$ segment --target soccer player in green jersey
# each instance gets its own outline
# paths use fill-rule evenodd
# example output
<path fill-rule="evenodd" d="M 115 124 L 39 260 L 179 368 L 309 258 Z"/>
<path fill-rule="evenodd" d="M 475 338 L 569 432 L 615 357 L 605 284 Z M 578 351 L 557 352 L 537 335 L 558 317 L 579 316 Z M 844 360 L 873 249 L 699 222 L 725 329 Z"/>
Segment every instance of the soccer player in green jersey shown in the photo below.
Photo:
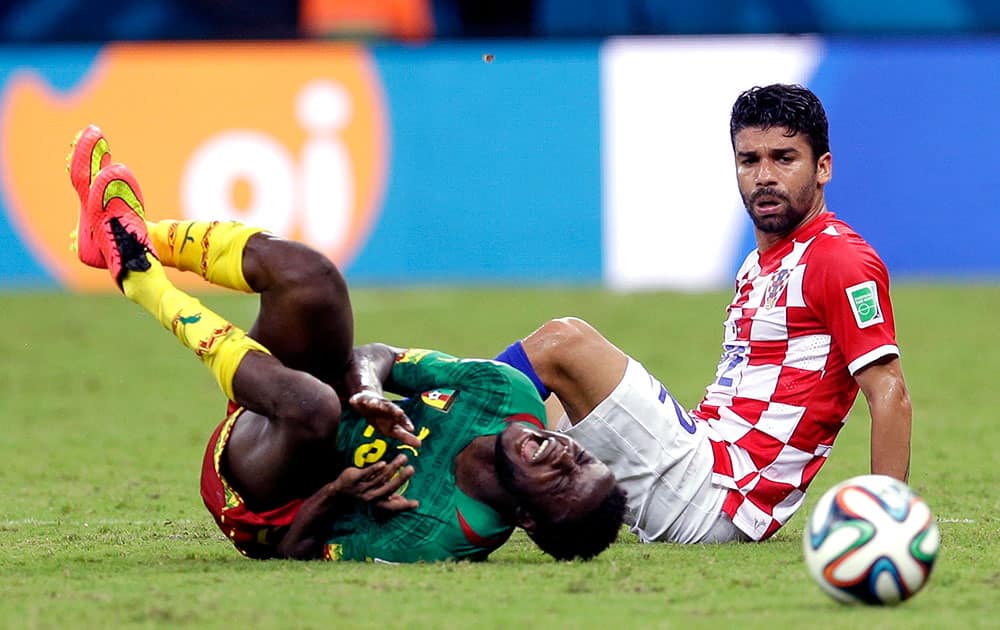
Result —
<path fill-rule="evenodd" d="M 460 359 L 437 352 L 415 349 L 404 351 L 376 343 L 356 351 L 357 362 L 369 368 L 363 396 L 380 397 L 379 383 L 409 396 L 394 407 L 407 413 L 422 444 L 417 449 L 380 435 L 348 410 L 340 422 L 337 452 L 345 469 L 381 459 L 388 452 L 409 451 L 414 473 L 405 490 L 406 499 L 419 501 L 419 506 L 381 521 L 366 504 L 356 504 L 346 513 L 322 491 L 306 501 L 281 546 L 291 556 L 362 560 L 375 558 L 399 562 L 456 558 L 483 558 L 507 539 L 515 523 L 525 528 L 544 550 L 559 558 L 589 557 L 598 553 L 614 534 L 609 530 L 597 537 L 590 528 L 615 527 L 621 508 L 613 503 L 614 518 L 608 519 L 606 495 L 616 485 L 604 468 L 575 442 L 543 430 L 544 407 L 531 382 L 519 372 L 492 361 Z"/>
<path fill-rule="evenodd" d="M 235 222 L 177 221 L 145 222 L 142 192 L 128 167 L 111 163 L 107 140 L 98 128 L 90 125 L 77 136 L 67 169 L 80 200 L 80 216 L 74 244 L 82 263 L 107 270 L 126 296 L 150 312 L 208 367 L 230 401 L 228 414 L 212 435 L 203 462 L 202 497 L 221 528 L 245 556 L 405 561 L 483 558 L 505 541 L 515 526 L 523 527 L 542 549 L 560 559 L 593 557 L 615 540 L 624 515 L 624 494 L 609 470 L 569 438 L 542 430 L 543 406 L 529 381 L 514 369 L 489 361 L 461 360 L 428 351 L 403 351 L 377 344 L 353 350 L 353 317 L 346 285 L 338 269 L 322 255 L 301 244 L 283 240 Z M 172 285 L 164 273 L 164 266 L 197 273 L 213 284 L 260 295 L 260 312 L 247 334 Z M 395 405 L 382 396 L 382 384 L 410 397 Z M 350 400 L 346 408 L 335 387 Z"/>

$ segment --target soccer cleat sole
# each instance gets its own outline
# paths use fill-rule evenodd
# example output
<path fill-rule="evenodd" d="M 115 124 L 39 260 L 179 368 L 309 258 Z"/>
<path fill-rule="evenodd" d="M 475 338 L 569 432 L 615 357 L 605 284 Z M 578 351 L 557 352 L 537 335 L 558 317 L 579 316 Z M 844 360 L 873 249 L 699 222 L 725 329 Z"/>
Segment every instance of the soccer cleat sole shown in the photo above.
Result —
<path fill-rule="evenodd" d="M 101 169 L 109 165 L 111 160 L 110 150 L 107 141 L 99 127 L 95 125 L 89 125 L 77 133 L 71 144 L 71 149 L 66 159 L 66 167 L 73 187 L 80 201 L 80 213 L 77 220 L 77 226 L 70 234 L 70 250 L 76 252 L 82 263 L 98 268 L 106 268 L 106 263 L 99 249 L 94 242 L 94 235 L 91 229 L 81 231 L 81 224 L 92 224 L 83 217 L 87 211 L 87 202 L 92 185 Z"/>

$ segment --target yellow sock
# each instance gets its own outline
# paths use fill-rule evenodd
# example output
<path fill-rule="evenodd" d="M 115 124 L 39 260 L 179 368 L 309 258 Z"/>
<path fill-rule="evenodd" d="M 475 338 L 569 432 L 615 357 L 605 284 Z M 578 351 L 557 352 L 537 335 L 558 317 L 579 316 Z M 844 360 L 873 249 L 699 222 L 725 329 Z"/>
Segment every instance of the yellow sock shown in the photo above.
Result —
<path fill-rule="evenodd" d="M 195 298 L 179 290 L 168 280 L 160 263 L 149 256 L 151 268 L 145 272 L 129 271 L 122 284 L 125 295 L 151 313 L 187 347 L 193 351 L 212 372 L 222 390 L 230 400 L 234 400 L 233 378 L 240 363 L 247 352 L 254 350 L 269 353 L 264 346 L 247 336 L 245 332 L 205 307 Z"/>
<path fill-rule="evenodd" d="M 254 292 L 245 280 L 242 268 L 244 248 L 250 237 L 265 230 L 257 227 L 251 227 L 235 221 L 187 221 L 165 220 L 147 223 L 150 238 L 156 250 L 156 254 L 164 265 L 187 271 L 192 271 L 214 284 L 249 293 Z"/>

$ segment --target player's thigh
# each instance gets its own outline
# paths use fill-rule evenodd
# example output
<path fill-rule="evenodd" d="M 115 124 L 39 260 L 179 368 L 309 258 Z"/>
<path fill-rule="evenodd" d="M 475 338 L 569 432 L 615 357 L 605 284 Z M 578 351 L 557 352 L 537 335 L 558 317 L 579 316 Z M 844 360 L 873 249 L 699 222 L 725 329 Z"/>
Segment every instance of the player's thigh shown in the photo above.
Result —
<path fill-rule="evenodd" d="M 317 441 L 307 442 L 286 424 L 274 422 L 259 414 L 245 410 L 236 421 L 222 454 L 223 469 L 229 482 L 243 497 L 249 506 L 256 510 L 267 510 L 284 504 L 324 481 L 317 476 L 317 471 L 324 469 L 323 454 L 329 456 L 332 446 Z"/>
<path fill-rule="evenodd" d="M 589 416 L 571 427 L 567 421 L 559 427 L 610 468 L 628 494 L 629 523 L 643 540 L 696 541 L 717 518 L 723 494 L 711 493 L 711 478 L 714 459 L 705 427 L 696 422 L 662 384 L 637 361 L 631 360 L 621 381 L 612 393 L 599 404 Z"/>
<path fill-rule="evenodd" d="M 300 243 L 278 239 L 253 238 L 248 244 L 248 254 L 260 291 L 260 307 L 258 316 L 250 330 L 250 335 L 264 345 L 286 366 L 308 372 L 327 383 L 339 376 L 349 357 L 353 342 L 353 315 L 346 282 L 338 268 L 322 254 Z"/>
<path fill-rule="evenodd" d="M 628 362 L 628 356 L 608 340 L 597 330 L 584 321 L 576 318 L 560 318 L 548 322 L 523 340 L 522 344 L 530 361 L 547 387 L 556 393 L 571 421 L 578 421 L 587 415 L 615 389 L 623 378 Z"/>
<path fill-rule="evenodd" d="M 568 431 L 572 436 L 594 433 L 581 443 L 606 462 L 620 457 L 629 461 L 631 465 L 650 468 L 655 476 L 663 476 L 666 470 L 702 447 L 706 437 L 704 427 L 698 424 L 659 380 L 646 370 L 640 362 L 633 359 L 627 361 L 626 371 L 616 387 L 595 408 L 592 414 L 570 430 L 565 424 L 560 424 L 559 429 Z"/>

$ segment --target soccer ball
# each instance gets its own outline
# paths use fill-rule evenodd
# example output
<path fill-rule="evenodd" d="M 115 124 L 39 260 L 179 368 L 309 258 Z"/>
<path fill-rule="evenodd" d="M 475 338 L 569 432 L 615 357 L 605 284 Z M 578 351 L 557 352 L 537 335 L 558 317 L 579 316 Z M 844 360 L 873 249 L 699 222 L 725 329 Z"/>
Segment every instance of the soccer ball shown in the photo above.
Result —
<path fill-rule="evenodd" d="M 940 536 L 936 522 L 927 504 L 904 483 L 885 475 L 863 475 L 846 480 L 824 493 L 810 515 L 803 536 L 805 561 L 811 576 L 825 592 L 838 601 L 851 604 L 893 605 L 910 598 L 921 589 L 928 579 L 939 548 Z"/>

